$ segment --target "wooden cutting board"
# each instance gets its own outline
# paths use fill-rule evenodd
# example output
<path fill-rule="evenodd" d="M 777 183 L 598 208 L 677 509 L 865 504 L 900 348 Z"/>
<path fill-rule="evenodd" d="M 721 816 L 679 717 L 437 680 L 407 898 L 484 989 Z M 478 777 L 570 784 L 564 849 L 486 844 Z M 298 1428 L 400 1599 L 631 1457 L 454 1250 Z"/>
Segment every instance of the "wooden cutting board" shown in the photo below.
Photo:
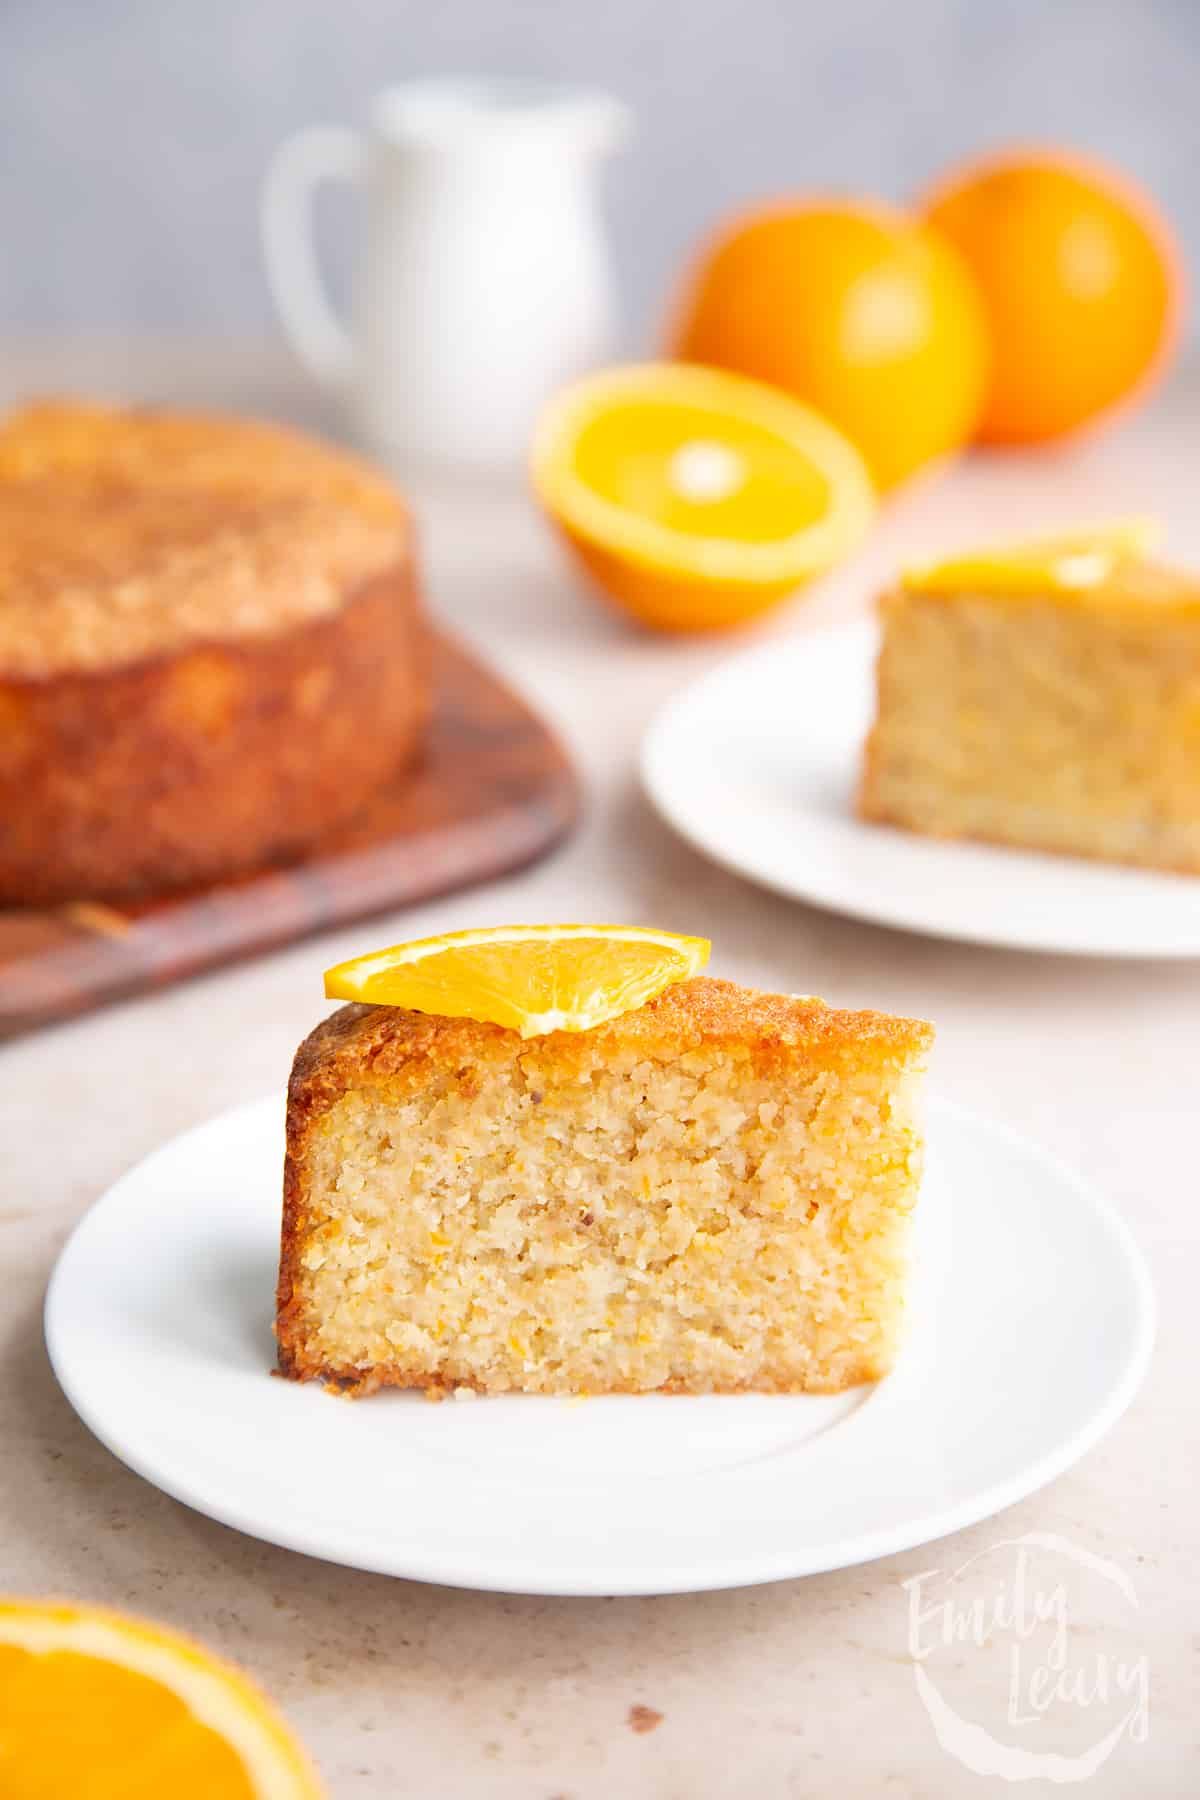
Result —
<path fill-rule="evenodd" d="M 304 863 L 160 901 L 113 906 L 85 901 L 53 910 L 0 910 L 0 1040 L 321 930 L 497 877 L 544 855 L 569 831 L 579 812 L 579 786 L 562 746 L 528 706 L 458 643 L 439 634 L 434 655 L 434 711 L 421 763 L 381 793 L 357 823 Z"/>

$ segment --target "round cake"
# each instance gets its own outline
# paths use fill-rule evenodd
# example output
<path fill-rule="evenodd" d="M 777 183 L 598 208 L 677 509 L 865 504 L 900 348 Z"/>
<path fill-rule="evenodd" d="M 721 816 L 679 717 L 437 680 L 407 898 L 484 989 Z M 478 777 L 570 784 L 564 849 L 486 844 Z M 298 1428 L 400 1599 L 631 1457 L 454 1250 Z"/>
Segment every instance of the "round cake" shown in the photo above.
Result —
<path fill-rule="evenodd" d="M 41 402 L 0 425 L 0 904 L 140 897 L 212 882 L 300 857 L 360 812 L 374 791 L 414 756 L 428 709 L 425 632 L 416 589 L 411 527 L 403 501 L 381 474 L 349 455 L 282 429 L 235 419 Z"/>

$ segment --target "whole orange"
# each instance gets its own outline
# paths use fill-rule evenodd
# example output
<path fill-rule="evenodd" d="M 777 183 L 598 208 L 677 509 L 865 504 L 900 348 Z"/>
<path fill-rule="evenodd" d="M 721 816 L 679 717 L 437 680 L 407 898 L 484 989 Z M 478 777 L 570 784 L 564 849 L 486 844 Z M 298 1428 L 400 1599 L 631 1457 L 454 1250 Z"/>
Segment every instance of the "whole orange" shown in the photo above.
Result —
<path fill-rule="evenodd" d="M 733 220 L 702 253 L 685 286 L 670 336 L 671 352 L 684 360 L 725 367 L 777 385 L 821 411 L 859 448 L 880 488 L 891 487 L 929 460 L 961 446 L 974 434 L 985 392 L 988 352 L 984 313 L 970 276 L 954 250 L 925 225 L 881 204 L 830 201 L 784 203 Z"/>
<path fill-rule="evenodd" d="M 980 435 L 985 442 L 1017 444 L 1045 441 L 1072 431 L 1132 395 L 1162 366 L 1178 331 L 1183 285 L 1180 257 L 1170 230 L 1148 197 L 1122 177 L 1095 164 L 1055 152 L 1007 152 L 964 168 L 940 186 L 926 204 L 925 217 L 954 243 L 973 271 L 987 310 L 993 343 L 993 363 Z"/>

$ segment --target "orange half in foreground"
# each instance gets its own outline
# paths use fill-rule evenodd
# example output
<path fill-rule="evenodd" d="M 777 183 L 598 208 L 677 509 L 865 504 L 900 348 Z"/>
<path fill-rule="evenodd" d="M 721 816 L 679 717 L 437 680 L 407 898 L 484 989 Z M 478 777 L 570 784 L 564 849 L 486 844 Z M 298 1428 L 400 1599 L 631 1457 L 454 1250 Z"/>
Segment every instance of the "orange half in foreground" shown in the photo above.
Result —
<path fill-rule="evenodd" d="M 104 1800 L 319 1800 L 322 1791 L 307 1758 L 267 1700 L 242 1674 L 187 1639 L 145 1621 L 95 1607 L 40 1601 L 0 1600 L 0 1792 L 6 1800 L 61 1800 L 68 1795 Z"/>
<path fill-rule="evenodd" d="M 557 1030 L 583 1031 L 646 1003 L 670 984 L 694 976 L 707 962 L 711 947 L 708 940 L 638 927 L 569 924 L 500 927 L 455 933 L 390 947 L 349 961 L 326 971 L 325 992 L 329 998 L 395 1006 L 442 1016 L 464 1017 L 505 1026 L 528 1038 Z"/>
<path fill-rule="evenodd" d="M 680 364 L 648 364 L 603 371 L 567 388 L 546 406 L 536 431 L 531 471 L 539 500 L 601 592 L 646 625 L 680 631 L 730 627 L 747 621 L 837 562 L 861 540 L 874 510 L 871 482 L 862 458 L 846 438 L 816 412 L 769 386 L 717 370 Z"/>

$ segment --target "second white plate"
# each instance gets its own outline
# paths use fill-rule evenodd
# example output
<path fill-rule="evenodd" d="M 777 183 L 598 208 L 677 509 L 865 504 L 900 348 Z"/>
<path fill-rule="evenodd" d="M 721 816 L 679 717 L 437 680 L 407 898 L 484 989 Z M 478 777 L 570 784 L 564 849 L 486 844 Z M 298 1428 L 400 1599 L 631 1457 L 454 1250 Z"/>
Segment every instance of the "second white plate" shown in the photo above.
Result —
<path fill-rule="evenodd" d="M 273 1378 L 271 1322 L 278 1251 L 283 1105 L 281 1097 L 228 1113 L 168 1143 L 123 1178 L 90 1210 L 63 1251 L 46 1300 L 46 1338 L 57 1377 L 82 1419 L 122 1460 L 171 1495 L 238 1529 L 315 1556 L 376 1571 L 463 1586 L 555 1594 L 653 1593 L 734 1586 L 834 1568 L 910 1547 L 979 1520 L 1053 1478 L 1099 1438 L 1134 1394 L 1150 1353 L 1153 1307 L 1143 1264 L 1119 1218 L 1068 1173 L 1016 1137 L 944 1104 L 930 1108 L 929 1166 L 921 1198 L 910 1340 L 892 1377 L 841 1396 L 613 1397 L 575 1401 L 512 1396 L 432 1405 L 417 1395 L 386 1393 L 356 1402 Z"/>
<path fill-rule="evenodd" d="M 858 918 L 954 939 L 1019 949 L 1126 957 L 1200 957 L 1200 879 L 969 843 L 940 841 L 860 821 L 852 810 L 861 749 L 873 713 L 873 667 L 878 638 L 872 622 L 858 623 L 767 643 L 720 666 L 668 704 L 648 732 L 642 751 L 643 782 L 657 809 L 684 837 L 715 860 L 780 892 Z"/>

